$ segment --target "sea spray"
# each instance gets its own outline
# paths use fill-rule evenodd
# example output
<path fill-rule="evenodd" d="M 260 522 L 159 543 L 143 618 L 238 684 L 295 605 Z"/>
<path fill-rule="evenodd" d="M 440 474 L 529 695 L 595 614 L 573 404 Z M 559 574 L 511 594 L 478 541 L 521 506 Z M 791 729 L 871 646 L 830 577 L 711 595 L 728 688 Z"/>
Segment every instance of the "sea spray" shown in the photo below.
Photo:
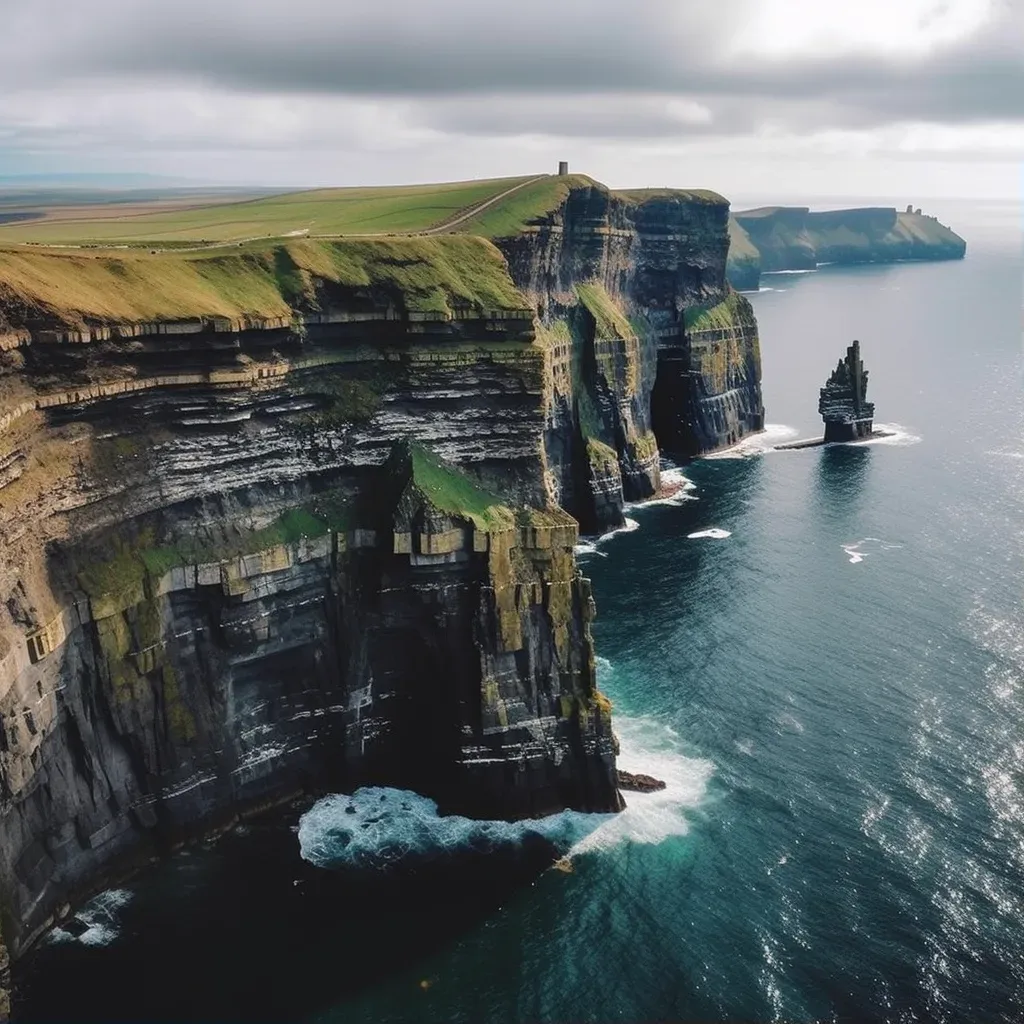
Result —
<path fill-rule="evenodd" d="M 49 943 L 77 942 L 90 946 L 105 946 L 114 941 L 120 933 L 119 911 L 130 903 L 134 895 L 128 889 L 111 889 L 99 894 L 83 906 L 66 925 L 53 928 L 46 938 Z"/>
<path fill-rule="evenodd" d="M 649 774 L 666 781 L 666 789 L 651 794 L 628 793 L 626 810 L 618 814 L 595 814 L 567 811 L 544 818 L 513 822 L 471 819 L 456 815 L 440 815 L 435 801 L 412 791 L 381 787 L 362 787 L 350 795 L 336 794 L 321 799 L 299 820 L 298 837 L 302 858 L 319 867 L 379 870 L 511 849 L 539 839 L 550 844 L 554 853 L 575 855 L 612 848 L 623 843 L 654 844 L 688 832 L 687 813 L 700 803 L 713 769 L 710 762 L 685 756 L 674 731 L 653 719 L 616 715 L 615 726 L 621 742 L 620 763 L 624 770 Z"/>
<path fill-rule="evenodd" d="M 777 444 L 794 438 L 798 433 L 797 429 L 783 424 L 766 424 L 764 430 L 758 433 L 749 435 L 737 443 L 723 450 L 704 455 L 701 459 L 716 460 L 741 459 L 760 456 L 774 450 Z"/>

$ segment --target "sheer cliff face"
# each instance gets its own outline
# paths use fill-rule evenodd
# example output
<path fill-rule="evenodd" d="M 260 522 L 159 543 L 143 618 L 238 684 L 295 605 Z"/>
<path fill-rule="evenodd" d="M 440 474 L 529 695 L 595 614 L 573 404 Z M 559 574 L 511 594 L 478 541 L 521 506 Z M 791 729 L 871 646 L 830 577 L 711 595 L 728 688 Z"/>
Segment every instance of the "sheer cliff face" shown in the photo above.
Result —
<path fill-rule="evenodd" d="M 609 705 L 595 687 L 590 587 L 574 563 L 577 522 L 547 499 L 543 446 L 551 370 L 525 301 L 498 309 L 455 303 L 449 313 L 410 311 L 391 288 L 373 285 L 335 291 L 288 326 L 201 320 L 140 326 L 71 318 L 4 294 L 7 327 L 0 368 L 0 933 L 17 954 L 64 903 L 103 883 L 111 870 L 293 794 L 377 783 L 416 788 L 451 810 L 486 817 L 538 816 L 568 807 L 605 811 L 619 808 Z M 481 241 L 479 259 L 506 276 L 498 251 Z"/>
<path fill-rule="evenodd" d="M 728 203 L 715 194 L 671 191 L 611 192 L 598 186 L 576 186 L 554 213 L 513 238 L 498 240 L 516 284 L 532 299 L 542 325 L 539 335 L 551 351 L 553 387 L 547 410 L 546 450 L 551 484 L 558 500 L 591 532 L 621 523 L 623 503 L 655 494 L 659 487 L 658 451 L 691 456 L 726 446 L 763 427 L 758 337 L 750 303 L 734 294 L 724 278 L 728 241 Z"/>
<path fill-rule="evenodd" d="M 659 487 L 658 446 L 689 454 L 728 444 L 761 425 L 757 338 L 750 307 L 724 284 L 727 206 L 717 197 L 671 193 L 615 194 L 597 187 L 573 188 L 562 207 L 501 247 L 467 237 L 288 244 L 221 255 L 0 254 L 0 934 L 17 954 L 58 911 L 128 863 L 295 794 L 377 783 L 410 787 L 436 798 L 446 810 L 491 817 L 619 808 L 610 707 L 595 686 L 591 590 L 573 560 L 578 532 L 621 523 L 623 501 L 647 497 Z"/>

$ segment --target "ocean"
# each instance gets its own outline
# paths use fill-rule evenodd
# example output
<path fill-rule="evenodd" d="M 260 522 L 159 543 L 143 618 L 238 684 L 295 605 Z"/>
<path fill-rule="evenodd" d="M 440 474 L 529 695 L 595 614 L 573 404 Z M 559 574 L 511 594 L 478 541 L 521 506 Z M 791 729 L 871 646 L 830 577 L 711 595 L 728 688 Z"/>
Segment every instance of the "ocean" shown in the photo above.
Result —
<path fill-rule="evenodd" d="M 1021 216 L 1014 207 L 963 203 L 936 212 L 969 240 L 965 261 L 838 268 L 765 276 L 753 301 L 761 331 L 768 432 L 729 452 L 677 469 L 691 484 L 676 500 L 631 508 L 629 528 L 581 547 L 581 561 L 595 586 L 600 684 L 614 704 L 624 766 L 667 781 L 663 793 L 631 794 L 620 817 L 571 815 L 516 827 L 442 819 L 416 794 L 384 793 L 390 812 L 357 844 L 344 824 L 372 812 L 331 797 L 297 820 L 289 812 L 172 859 L 88 906 L 82 936 L 58 933 L 23 964 L 18 1019 L 299 1019 L 322 1022 L 467 1021 L 1019 1021 L 1024 1013 L 1024 435 Z M 774 452 L 771 443 L 820 433 L 817 390 L 853 338 L 859 338 L 877 418 L 894 436 L 862 445 Z M 374 870 L 410 850 L 458 851 L 488 849 L 425 879 L 413 869 L 396 877 Z M 565 857 L 557 869 L 539 871 L 553 843 Z M 324 870 L 348 862 L 359 872 Z"/>

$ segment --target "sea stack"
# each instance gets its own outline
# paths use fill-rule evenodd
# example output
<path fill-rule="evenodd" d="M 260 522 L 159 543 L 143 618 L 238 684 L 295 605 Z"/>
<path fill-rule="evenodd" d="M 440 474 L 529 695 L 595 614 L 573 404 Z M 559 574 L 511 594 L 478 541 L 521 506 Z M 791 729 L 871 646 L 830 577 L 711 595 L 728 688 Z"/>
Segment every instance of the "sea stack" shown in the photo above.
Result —
<path fill-rule="evenodd" d="M 855 340 L 848 348 L 845 359 L 841 360 L 820 392 L 819 411 L 825 423 L 824 442 L 847 442 L 872 436 L 874 405 L 866 400 L 868 372 L 864 369 L 860 354 L 859 341 Z"/>

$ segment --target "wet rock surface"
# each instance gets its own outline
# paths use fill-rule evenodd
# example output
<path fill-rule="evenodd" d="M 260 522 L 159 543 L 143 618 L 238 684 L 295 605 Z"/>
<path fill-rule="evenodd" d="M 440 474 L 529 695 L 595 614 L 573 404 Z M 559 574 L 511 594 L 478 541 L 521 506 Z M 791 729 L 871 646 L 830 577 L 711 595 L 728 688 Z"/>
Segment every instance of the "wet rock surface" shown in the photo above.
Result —
<path fill-rule="evenodd" d="M 667 787 L 665 782 L 643 773 L 631 773 L 620 769 L 617 773 L 619 789 L 623 790 L 642 793 L 649 793 L 663 790 Z"/>

